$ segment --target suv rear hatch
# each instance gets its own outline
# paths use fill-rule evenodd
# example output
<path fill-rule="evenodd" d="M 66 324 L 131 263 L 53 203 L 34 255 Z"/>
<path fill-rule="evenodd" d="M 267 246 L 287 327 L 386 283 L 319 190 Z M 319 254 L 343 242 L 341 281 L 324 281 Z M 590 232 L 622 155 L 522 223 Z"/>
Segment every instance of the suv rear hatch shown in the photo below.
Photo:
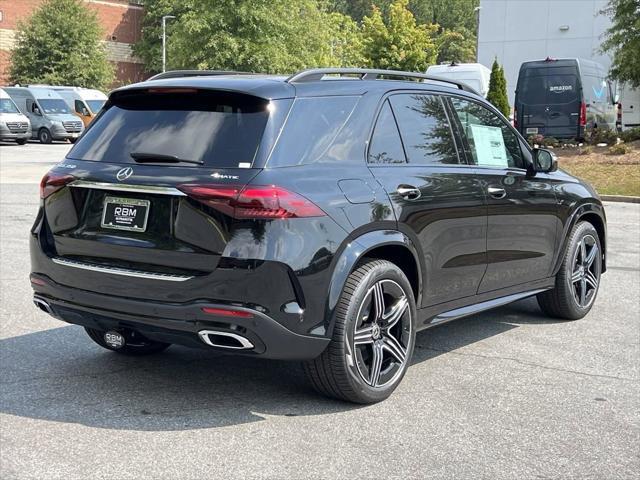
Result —
<path fill-rule="evenodd" d="M 237 93 L 185 88 L 147 88 L 116 92 L 85 134 L 68 155 L 64 163 L 55 168 L 44 178 L 41 186 L 47 229 L 45 252 L 58 264 L 74 268 L 78 275 L 65 276 L 65 285 L 102 292 L 108 284 L 109 293 L 131 297 L 167 300 L 167 290 L 173 300 L 188 300 L 191 295 L 188 289 L 218 268 L 221 256 L 237 225 L 288 214 L 277 201 L 283 194 L 268 186 L 247 186 L 260 170 L 253 165 L 260 150 L 271 148 L 270 122 L 281 121 L 280 116 L 270 115 L 270 100 Z M 163 288 L 149 289 L 147 281 L 168 280 Z M 132 276 L 120 286 L 113 282 L 117 275 Z M 109 282 L 94 273 L 83 270 L 111 273 Z"/>

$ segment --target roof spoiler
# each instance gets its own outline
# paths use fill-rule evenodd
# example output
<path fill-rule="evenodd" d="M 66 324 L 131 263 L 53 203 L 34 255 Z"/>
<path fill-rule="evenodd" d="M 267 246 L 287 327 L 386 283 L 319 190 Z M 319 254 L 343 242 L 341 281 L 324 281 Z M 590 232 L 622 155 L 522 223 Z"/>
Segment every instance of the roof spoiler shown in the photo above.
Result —
<path fill-rule="evenodd" d="M 360 80 L 377 80 L 383 77 L 392 77 L 420 81 L 437 82 L 435 83 L 452 85 L 461 90 L 476 94 L 475 90 L 463 83 L 450 80 L 421 73 L 391 70 L 352 68 L 316 68 L 301 71 L 287 78 L 285 82 L 292 83 L 306 83 L 323 80 L 326 75 L 343 76 L 350 76 L 355 77 Z"/>

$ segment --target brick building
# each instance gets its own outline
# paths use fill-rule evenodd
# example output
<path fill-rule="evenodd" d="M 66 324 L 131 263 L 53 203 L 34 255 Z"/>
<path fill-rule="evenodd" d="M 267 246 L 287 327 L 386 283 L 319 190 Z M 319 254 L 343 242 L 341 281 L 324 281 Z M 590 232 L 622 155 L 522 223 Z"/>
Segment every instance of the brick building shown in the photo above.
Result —
<path fill-rule="evenodd" d="M 109 60 L 113 62 L 115 67 L 116 84 L 128 83 L 144 79 L 144 69 L 142 63 L 132 55 L 131 46 L 139 39 L 143 14 L 142 0 L 84 0 L 88 7 L 96 11 L 100 22 L 104 29 L 104 39 Z M 8 71 L 10 60 L 11 50 L 15 42 L 15 29 L 18 21 L 28 17 L 44 0 L 0 0 L 0 85 L 6 85 L 8 81 Z"/>

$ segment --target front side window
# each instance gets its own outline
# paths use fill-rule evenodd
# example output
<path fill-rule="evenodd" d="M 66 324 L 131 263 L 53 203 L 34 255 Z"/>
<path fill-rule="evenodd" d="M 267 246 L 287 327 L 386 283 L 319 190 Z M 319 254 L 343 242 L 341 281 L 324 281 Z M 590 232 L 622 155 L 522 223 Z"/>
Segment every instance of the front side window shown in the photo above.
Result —
<path fill-rule="evenodd" d="M 458 156 L 452 132 L 442 101 L 439 96 L 420 94 L 400 94 L 389 97 L 397 121 L 407 158 L 409 164 L 423 165 L 442 164 L 459 164 Z"/>
<path fill-rule="evenodd" d="M 372 136 L 368 156 L 368 162 L 371 164 L 380 164 L 384 165 L 395 164 L 402 164 L 406 161 L 404 152 L 397 125 L 392 111 L 388 101 L 385 101 L 377 120 Z"/>
<path fill-rule="evenodd" d="M 459 98 L 451 98 L 454 110 L 462 127 L 466 142 L 466 148 L 467 156 L 474 165 L 506 168 L 511 167 L 522 168 L 523 164 L 522 154 L 516 133 L 496 114 L 487 108 L 477 103 Z"/>

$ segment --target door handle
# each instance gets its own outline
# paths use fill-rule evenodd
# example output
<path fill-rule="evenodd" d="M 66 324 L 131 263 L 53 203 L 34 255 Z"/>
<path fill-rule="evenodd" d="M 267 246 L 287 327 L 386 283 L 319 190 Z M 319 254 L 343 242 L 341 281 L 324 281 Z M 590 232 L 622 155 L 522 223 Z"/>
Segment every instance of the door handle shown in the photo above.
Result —
<path fill-rule="evenodd" d="M 405 199 L 410 200 L 415 200 L 421 197 L 421 191 L 417 188 L 413 186 L 409 185 L 403 185 L 405 184 L 397 186 L 397 193 Z"/>
<path fill-rule="evenodd" d="M 496 199 L 501 199 L 506 197 L 506 191 L 504 188 L 496 187 L 488 187 L 488 192 L 490 196 Z"/>

